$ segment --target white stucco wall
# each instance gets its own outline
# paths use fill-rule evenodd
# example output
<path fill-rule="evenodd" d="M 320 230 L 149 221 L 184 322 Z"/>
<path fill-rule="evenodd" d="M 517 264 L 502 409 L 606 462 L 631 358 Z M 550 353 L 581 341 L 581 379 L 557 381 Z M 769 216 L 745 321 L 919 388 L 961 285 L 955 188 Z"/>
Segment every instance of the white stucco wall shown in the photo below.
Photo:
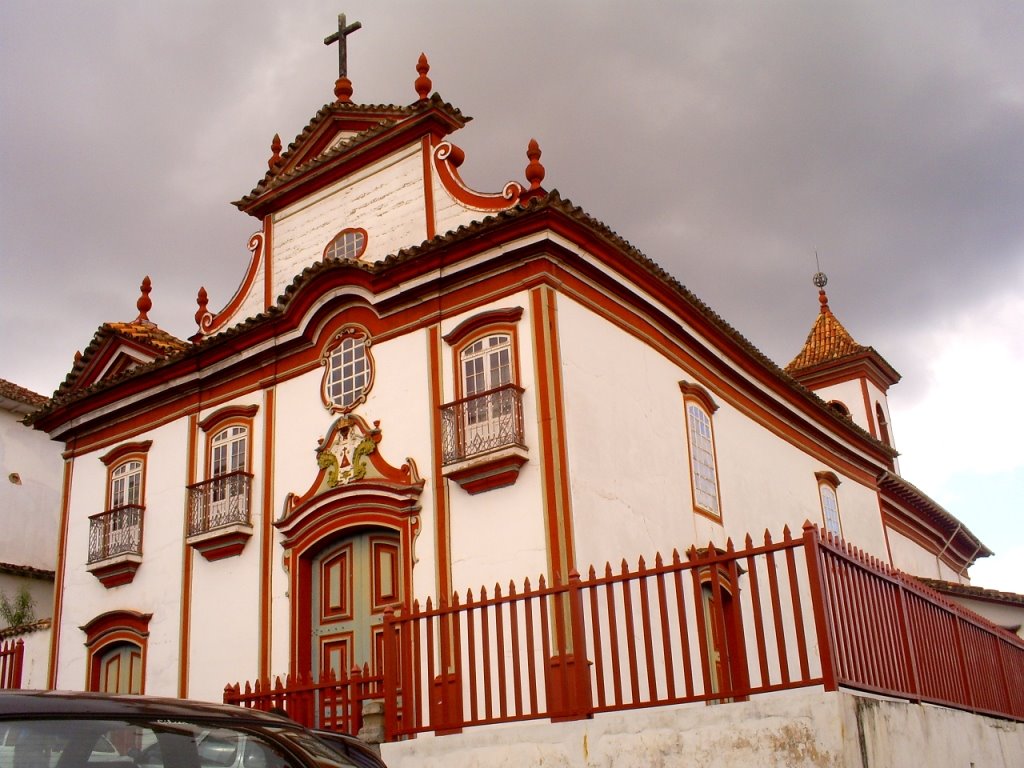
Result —
<path fill-rule="evenodd" d="M 801 689 L 718 706 L 692 705 L 645 709 L 596 716 L 592 719 L 562 723 L 540 721 L 468 729 L 462 733 L 442 736 L 422 735 L 411 740 L 381 744 L 382 756 L 391 768 L 445 768 L 454 764 L 468 768 L 505 768 L 554 765 L 576 768 L 700 766 L 707 768 L 909 768 L 918 766 L 1016 768 L 1024 751 L 1024 725 L 931 706 L 814 689 Z"/>
<path fill-rule="evenodd" d="M 129 610 L 153 614 L 149 627 L 146 679 L 146 693 L 158 695 L 175 695 L 177 691 L 180 603 L 182 584 L 187 432 L 185 420 L 180 420 L 160 427 L 139 438 L 153 440 L 146 462 L 142 562 L 132 583 L 107 589 L 87 569 L 89 516 L 103 511 L 106 500 L 107 468 L 100 459 L 110 448 L 80 456 L 74 460 L 74 481 L 69 507 L 63 613 L 61 620 L 57 687 L 83 689 L 87 681 L 85 635 L 79 628 L 103 613 L 115 610 Z"/>
<path fill-rule="evenodd" d="M 57 539 L 56 532 L 59 515 L 63 464 L 60 444 L 50 440 L 47 435 L 19 423 L 25 412 L 13 412 L 0 405 L 0 530 L 7 532 L 0 539 L 0 562 L 49 570 L 54 570 L 57 557 Z M 12 472 L 19 477 L 15 480 L 10 479 Z M 50 615 L 47 607 L 44 615 Z"/>
<path fill-rule="evenodd" d="M 684 404 L 678 381 L 695 381 L 694 375 L 680 368 L 643 342 L 562 295 L 558 303 L 578 563 L 602 565 L 610 559 L 614 567 L 623 556 L 633 564 L 641 554 L 649 560 L 659 551 L 668 558 L 672 547 L 706 546 L 709 540 L 721 547 L 729 536 L 740 547 L 747 532 L 760 541 L 766 527 L 777 540 L 787 524 L 796 536 L 805 520 L 823 525 L 816 471 L 836 470 L 746 415 L 711 389 L 710 393 L 719 407 L 713 416 L 721 511 L 721 524 L 693 511 Z M 838 498 L 844 535 L 874 555 L 887 557 L 876 492 L 839 472 Z"/>
<path fill-rule="evenodd" d="M 518 346 L 514 353 L 518 361 L 518 381 L 525 389 L 522 397 L 524 438 L 529 458 L 522 468 L 514 485 L 471 496 L 455 482 L 446 479 L 449 495 L 453 584 L 460 590 L 472 589 L 476 595 L 482 585 L 491 593 L 498 582 L 506 592 L 510 579 L 519 587 L 527 576 L 535 586 L 539 575 L 548 571 L 537 414 L 536 367 L 531 340 L 536 319 L 531 316 L 529 294 L 522 292 L 447 319 L 442 323 L 441 334 L 447 334 L 468 318 L 497 309 L 525 308 L 516 330 Z M 456 377 L 460 368 L 452 346 L 442 344 L 443 401 L 448 403 L 456 399 Z"/>
<path fill-rule="evenodd" d="M 426 238 L 426 224 L 421 146 L 416 143 L 379 161 L 312 196 L 274 215 L 274 233 L 273 286 L 275 297 L 306 267 L 320 260 L 327 245 L 337 233 L 346 228 L 364 228 L 367 233 L 366 249 L 360 260 L 374 262 L 405 247 L 421 244 Z"/>

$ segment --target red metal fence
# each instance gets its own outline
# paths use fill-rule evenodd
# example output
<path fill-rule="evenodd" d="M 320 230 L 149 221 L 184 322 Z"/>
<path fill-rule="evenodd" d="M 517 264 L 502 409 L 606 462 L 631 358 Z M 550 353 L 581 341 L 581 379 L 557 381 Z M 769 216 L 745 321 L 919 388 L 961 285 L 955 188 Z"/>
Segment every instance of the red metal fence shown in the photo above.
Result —
<path fill-rule="evenodd" d="M 383 678 L 359 674 L 345 680 L 318 684 L 300 681 L 225 689 L 225 700 L 265 709 L 283 705 L 293 717 L 307 724 L 332 728 L 331 711 L 347 712 L 337 728 L 356 731 L 362 700 L 383 698 L 388 740 L 426 731 L 451 732 L 467 726 L 541 718 L 578 719 L 597 713 L 688 702 L 734 701 L 765 692 L 819 685 L 830 691 L 842 686 L 1024 720 L 1024 641 L 953 604 L 926 586 L 829 537 L 824 541 L 809 523 L 797 539 L 786 528 L 782 541 L 745 542 L 743 550 L 708 548 L 645 563 L 572 575 L 566 584 L 531 583 L 457 595 L 436 605 L 430 600 L 384 617 Z"/>
<path fill-rule="evenodd" d="M 0 689 L 20 689 L 22 682 L 22 672 L 24 660 L 24 641 L 19 639 L 11 641 L 0 642 Z"/>
<path fill-rule="evenodd" d="M 1024 642 L 948 600 L 916 580 L 830 537 L 820 541 L 815 530 L 813 540 L 821 570 L 826 636 L 826 665 L 833 669 L 835 684 L 1024 721 Z"/>
<path fill-rule="evenodd" d="M 725 551 L 691 549 L 684 560 L 676 551 L 668 563 L 657 557 L 652 567 L 641 559 L 634 570 L 623 561 L 616 572 L 607 564 L 600 575 L 592 568 L 585 580 L 574 573 L 568 583 L 507 589 L 454 598 L 451 604 L 414 603 L 408 614 L 385 617 L 385 711 L 390 739 L 428 730 L 446 731 L 472 725 L 539 718 L 572 719 L 595 713 L 686 702 L 732 700 L 764 692 L 822 683 L 821 667 L 809 649 L 816 640 L 803 541 L 792 539 L 787 528 L 782 542 L 773 542 L 768 534 L 758 547 L 750 539 L 738 553 L 729 542 Z"/>
<path fill-rule="evenodd" d="M 308 726 L 355 734 L 362 728 L 362 705 L 364 701 L 383 699 L 382 676 L 369 674 L 368 666 L 361 669 L 355 668 L 347 675 L 338 677 L 328 668 L 316 682 L 307 677 L 286 677 L 285 682 L 278 676 L 273 684 L 268 680 L 245 683 L 244 689 L 237 683 L 225 687 L 223 702 L 260 710 L 283 712 L 293 719 Z"/>

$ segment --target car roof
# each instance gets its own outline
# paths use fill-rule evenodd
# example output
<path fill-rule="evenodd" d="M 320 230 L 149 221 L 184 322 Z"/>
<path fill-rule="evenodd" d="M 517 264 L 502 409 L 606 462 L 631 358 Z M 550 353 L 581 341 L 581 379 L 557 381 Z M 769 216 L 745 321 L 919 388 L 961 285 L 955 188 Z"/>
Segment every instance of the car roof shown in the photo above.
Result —
<path fill-rule="evenodd" d="M 0 695 L 0 718 L 8 719 L 19 716 L 66 717 L 78 716 L 124 718 L 193 719 L 247 721 L 253 724 L 300 727 L 296 723 L 278 715 L 233 705 L 152 696 L 63 691 L 17 690 L 1 690 Z"/>

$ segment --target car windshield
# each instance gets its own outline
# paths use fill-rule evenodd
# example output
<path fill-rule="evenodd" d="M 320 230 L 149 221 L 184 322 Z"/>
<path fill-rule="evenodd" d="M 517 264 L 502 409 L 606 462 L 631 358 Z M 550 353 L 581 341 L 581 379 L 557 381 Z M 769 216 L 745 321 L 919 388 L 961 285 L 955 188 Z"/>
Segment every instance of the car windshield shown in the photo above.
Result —
<path fill-rule="evenodd" d="M 79 718 L 75 719 L 30 719 L 0 722 L 0 768 L 300 768 L 305 765 L 330 767 L 354 765 L 347 757 L 335 752 L 301 730 L 270 726 L 259 729 L 229 727 L 198 722 L 158 720 L 136 721 Z"/>

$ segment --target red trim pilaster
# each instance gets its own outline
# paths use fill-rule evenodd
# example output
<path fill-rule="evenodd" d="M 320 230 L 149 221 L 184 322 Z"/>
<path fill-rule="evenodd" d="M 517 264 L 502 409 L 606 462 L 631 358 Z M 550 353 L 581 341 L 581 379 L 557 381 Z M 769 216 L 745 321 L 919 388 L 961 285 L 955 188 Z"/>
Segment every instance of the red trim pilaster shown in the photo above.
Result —
<path fill-rule="evenodd" d="M 262 479 L 262 516 L 260 528 L 260 587 L 259 610 L 259 673 L 261 679 L 269 679 L 271 672 L 271 646 L 272 640 L 271 619 L 273 545 L 274 533 L 273 524 L 273 495 L 275 427 L 276 390 L 271 387 L 264 391 L 263 465 L 261 469 Z"/>
<path fill-rule="evenodd" d="M 272 214 L 268 214 L 264 217 L 263 224 L 264 240 L 263 247 L 264 291 L 264 309 L 268 309 L 274 304 L 273 277 L 272 271 L 273 253 L 273 218 Z"/>
<path fill-rule="evenodd" d="M 57 667 L 59 655 L 59 645 L 62 617 L 64 586 L 64 578 L 66 569 L 67 539 L 74 458 L 66 458 L 64 464 L 57 564 L 54 587 L 53 618 L 51 630 L 49 661 L 47 677 L 47 688 L 52 689 L 57 688 Z"/>
<path fill-rule="evenodd" d="M 574 541 L 565 429 L 564 397 L 561 373 L 556 295 L 553 289 L 546 285 L 531 290 L 530 297 L 532 321 L 533 349 L 536 373 L 538 421 L 544 508 L 550 578 L 566 585 L 570 574 L 575 568 Z"/>
<path fill-rule="evenodd" d="M 443 400 L 442 370 L 444 365 L 442 340 L 439 325 L 433 325 L 428 332 L 429 388 L 433 452 L 432 459 L 432 475 L 436 480 L 433 485 L 435 523 L 436 583 L 436 593 L 439 597 L 450 598 L 452 591 L 450 525 L 448 487 L 443 472 L 443 457 L 441 411 Z"/>
<path fill-rule="evenodd" d="M 433 180 L 431 156 L 433 149 L 429 136 L 423 136 L 421 144 L 423 171 L 424 197 L 425 225 L 426 240 L 432 240 L 436 234 L 433 188 Z"/>
<path fill-rule="evenodd" d="M 178 698 L 187 698 L 189 683 L 188 677 L 190 648 L 190 634 L 193 549 L 188 542 L 189 502 L 187 493 L 183 512 L 182 549 L 182 581 L 180 615 L 179 644 Z M 193 414 L 188 417 L 186 468 L 185 483 L 187 487 L 197 482 L 197 448 L 199 427 L 197 414 Z"/>

